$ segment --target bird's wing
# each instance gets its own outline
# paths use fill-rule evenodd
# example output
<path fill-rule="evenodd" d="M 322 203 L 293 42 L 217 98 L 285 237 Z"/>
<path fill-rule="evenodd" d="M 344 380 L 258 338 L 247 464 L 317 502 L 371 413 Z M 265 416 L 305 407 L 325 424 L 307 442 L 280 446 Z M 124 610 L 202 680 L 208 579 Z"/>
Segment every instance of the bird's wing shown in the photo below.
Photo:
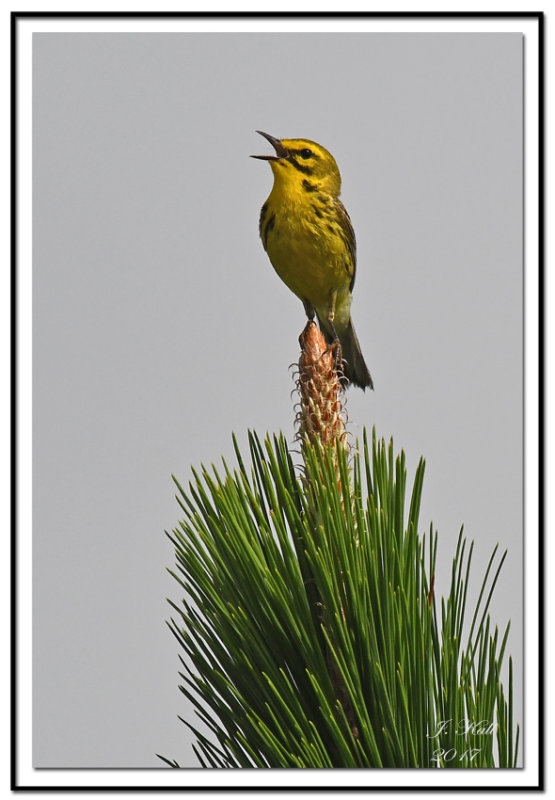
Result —
<path fill-rule="evenodd" d="M 356 271 L 356 239 L 353 227 L 349 216 L 340 199 L 334 198 L 334 206 L 341 231 L 341 234 L 346 245 L 352 265 L 351 271 L 350 291 L 352 291 L 354 286 Z"/>

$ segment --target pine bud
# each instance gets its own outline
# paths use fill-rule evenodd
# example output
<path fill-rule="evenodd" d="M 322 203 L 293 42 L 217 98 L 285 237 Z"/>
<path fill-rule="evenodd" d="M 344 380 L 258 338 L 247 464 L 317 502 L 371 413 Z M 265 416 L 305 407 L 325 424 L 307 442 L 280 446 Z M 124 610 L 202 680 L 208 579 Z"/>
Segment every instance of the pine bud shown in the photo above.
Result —
<path fill-rule="evenodd" d="M 300 410 L 297 417 L 299 424 L 299 438 L 304 442 L 318 443 L 325 445 L 338 441 L 346 448 L 347 438 L 345 423 L 345 414 L 343 406 L 344 391 L 339 378 L 336 361 L 336 351 L 333 345 L 330 347 L 315 323 L 309 320 L 299 339 L 301 351 L 299 362 L 299 375 L 297 383 L 300 396 Z"/>

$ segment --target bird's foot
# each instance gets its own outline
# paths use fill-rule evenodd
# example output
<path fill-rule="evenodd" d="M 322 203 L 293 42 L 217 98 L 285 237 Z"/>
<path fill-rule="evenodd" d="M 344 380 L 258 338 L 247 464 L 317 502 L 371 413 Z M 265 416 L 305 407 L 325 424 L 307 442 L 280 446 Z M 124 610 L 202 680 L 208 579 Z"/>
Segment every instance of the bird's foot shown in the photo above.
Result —
<path fill-rule="evenodd" d="M 305 344 L 307 339 L 308 333 L 311 327 L 317 325 L 314 321 L 309 319 L 306 324 L 304 329 L 299 337 L 299 342 L 301 349 L 305 350 Z"/>
<path fill-rule="evenodd" d="M 335 368 L 337 372 L 342 372 L 343 357 L 342 356 L 342 347 L 341 343 L 339 339 L 336 334 L 336 336 L 332 343 L 328 347 L 328 352 L 332 352 L 334 356 Z"/>

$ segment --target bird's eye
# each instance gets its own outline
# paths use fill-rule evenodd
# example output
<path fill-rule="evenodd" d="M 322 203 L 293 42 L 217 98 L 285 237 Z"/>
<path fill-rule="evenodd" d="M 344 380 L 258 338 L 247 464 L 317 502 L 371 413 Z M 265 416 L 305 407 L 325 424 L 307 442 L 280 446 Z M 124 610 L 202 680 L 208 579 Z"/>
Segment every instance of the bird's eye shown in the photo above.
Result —
<path fill-rule="evenodd" d="M 313 155 L 312 151 L 309 149 L 304 149 L 300 151 L 300 156 L 304 159 L 308 159 L 312 157 Z"/>

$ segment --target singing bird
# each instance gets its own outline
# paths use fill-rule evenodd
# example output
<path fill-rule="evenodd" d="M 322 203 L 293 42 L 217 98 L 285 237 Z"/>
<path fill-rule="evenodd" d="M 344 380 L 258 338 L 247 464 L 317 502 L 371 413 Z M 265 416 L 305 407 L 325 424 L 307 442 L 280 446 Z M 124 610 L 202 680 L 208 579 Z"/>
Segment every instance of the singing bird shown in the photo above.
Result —
<path fill-rule="evenodd" d="M 276 154 L 251 156 L 269 162 L 274 176 L 273 188 L 260 213 L 259 230 L 263 245 L 276 272 L 293 293 L 302 300 L 308 318 L 312 320 L 315 314 L 329 345 L 339 342 L 343 365 L 343 373 L 345 380 L 364 389 L 374 387 L 352 323 L 350 310 L 356 269 L 356 239 L 350 219 L 339 197 L 341 188 L 341 177 L 335 159 L 324 147 L 308 139 L 279 139 L 261 131 L 256 131 L 272 144 Z"/>

